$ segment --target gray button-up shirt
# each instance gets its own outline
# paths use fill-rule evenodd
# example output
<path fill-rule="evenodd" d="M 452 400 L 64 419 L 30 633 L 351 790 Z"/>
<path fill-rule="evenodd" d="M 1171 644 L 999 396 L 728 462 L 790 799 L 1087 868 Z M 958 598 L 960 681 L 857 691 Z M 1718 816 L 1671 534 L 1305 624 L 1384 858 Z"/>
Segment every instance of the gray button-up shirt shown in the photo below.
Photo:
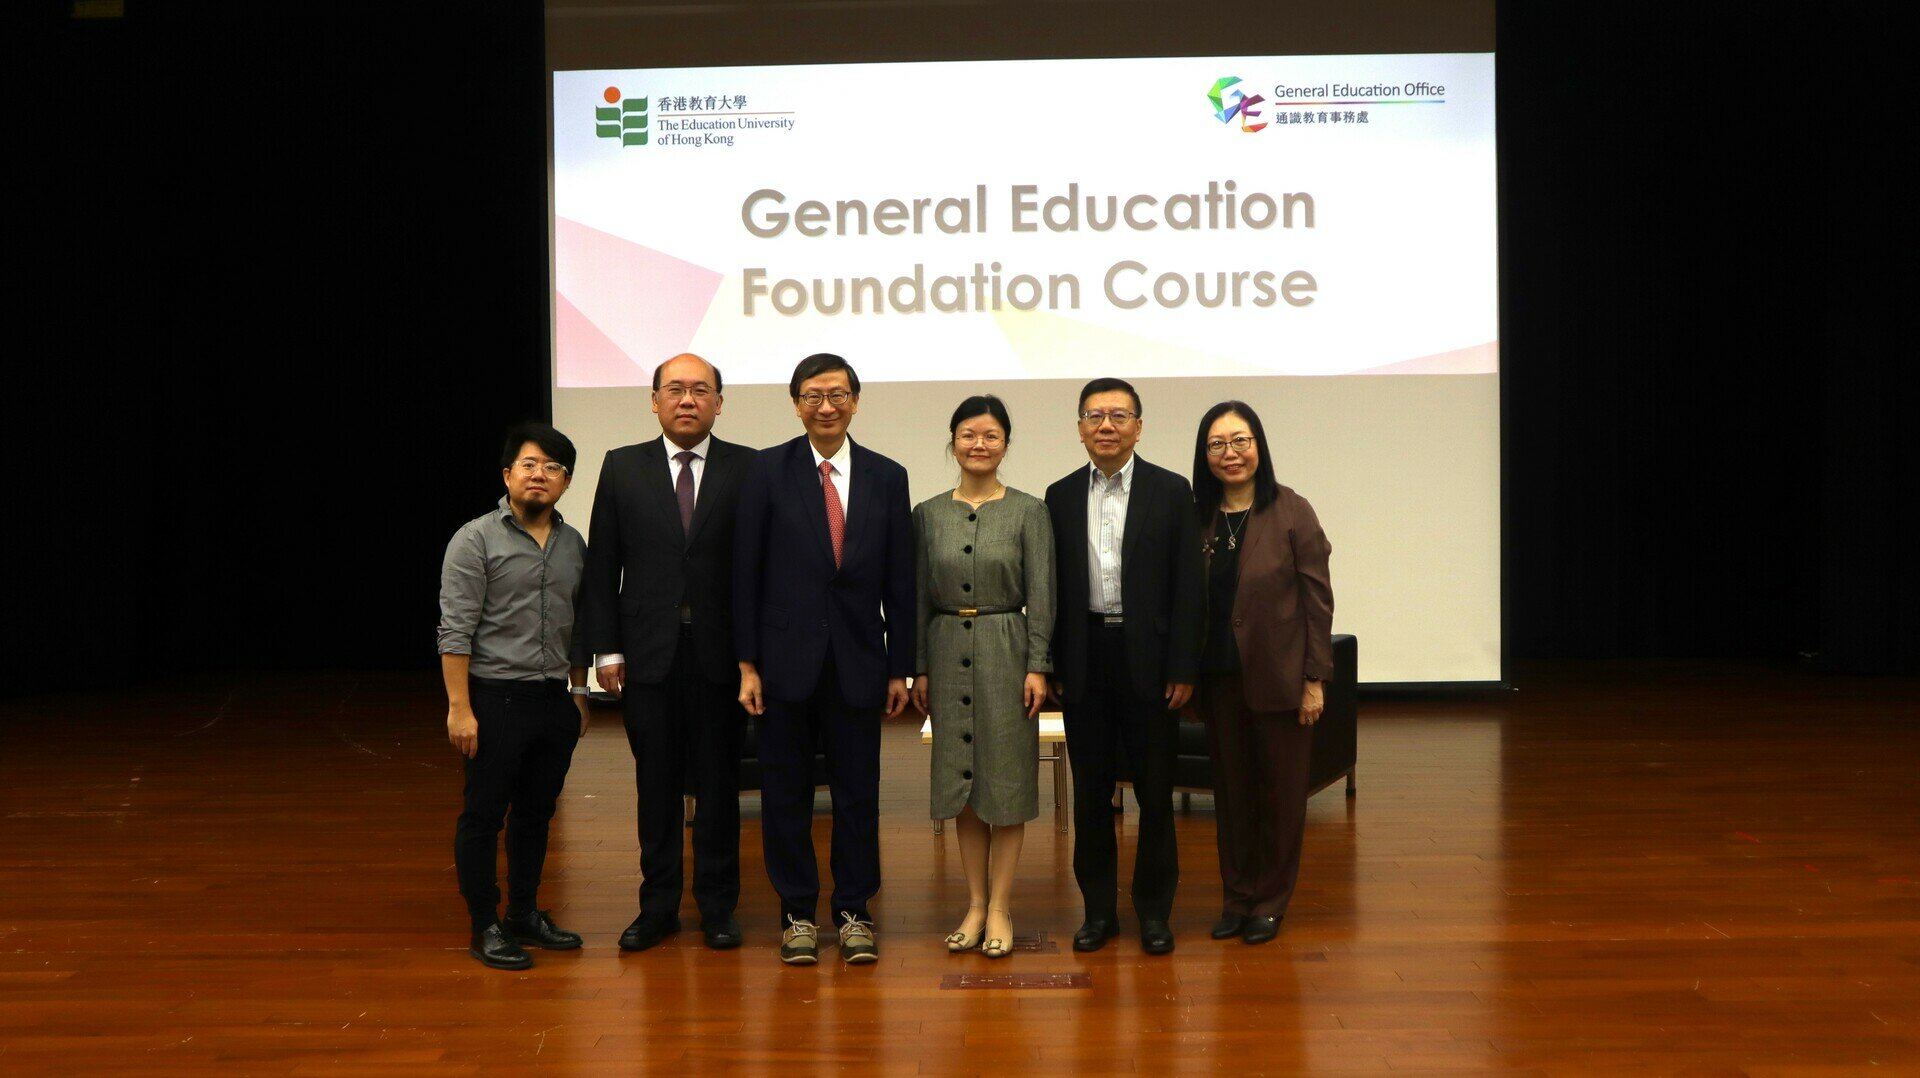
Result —
<path fill-rule="evenodd" d="M 585 655 L 574 657 L 575 613 L 583 574 L 586 546 L 584 538 L 554 511 L 554 522 L 544 550 L 517 520 L 504 496 L 496 509 L 463 525 L 449 543 L 442 566 L 438 653 L 471 655 L 470 675 L 491 679 L 525 681 L 566 677 L 570 665 L 585 665 Z"/>

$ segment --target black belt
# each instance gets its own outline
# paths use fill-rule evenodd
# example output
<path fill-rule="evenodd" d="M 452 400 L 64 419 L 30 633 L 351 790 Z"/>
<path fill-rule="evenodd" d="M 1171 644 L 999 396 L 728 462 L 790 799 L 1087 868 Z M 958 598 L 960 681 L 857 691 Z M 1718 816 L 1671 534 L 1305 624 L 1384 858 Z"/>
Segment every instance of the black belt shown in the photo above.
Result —
<path fill-rule="evenodd" d="M 569 681 L 563 678 L 551 678 L 532 680 L 493 679 L 469 675 L 470 688 L 491 694 L 504 694 L 521 693 L 533 695 L 557 695 L 563 697 L 568 695 Z"/>
<path fill-rule="evenodd" d="M 1024 608 L 1020 606 L 987 606 L 989 607 L 934 608 L 935 613 L 968 618 L 990 615 L 1022 612 Z"/>
<path fill-rule="evenodd" d="M 1117 613 L 1089 612 L 1088 617 L 1091 622 L 1098 626 L 1108 628 L 1119 628 L 1124 626 L 1124 615 Z"/>

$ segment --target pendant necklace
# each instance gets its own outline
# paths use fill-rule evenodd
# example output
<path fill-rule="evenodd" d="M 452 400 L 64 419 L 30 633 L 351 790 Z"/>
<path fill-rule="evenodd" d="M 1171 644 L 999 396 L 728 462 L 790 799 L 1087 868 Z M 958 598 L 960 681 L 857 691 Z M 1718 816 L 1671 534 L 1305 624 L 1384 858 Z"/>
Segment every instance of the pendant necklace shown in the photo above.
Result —
<path fill-rule="evenodd" d="M 998 495 L 1005 489 L 1003 485 L 996 483 L 995 489 L 989 492 L 976 501 L 956 492 L 958 499 L 976 510 L 987 501 L 991 500 Z"/>
<path fill-rule="evenodd" d="M 1227 540 L 1227 546 L 1229 550 L 1237 550 L 1237 533 L 1245 524 L 1245 516 L 1243 515 L 1240 523 L 1240 527 L 1236 527 L 1232 518 L 1233 513 L 1222 508 L 1222 515 L 1228 531 Z M 1242 515 L 1247 510 L 1241 510 Z"/>

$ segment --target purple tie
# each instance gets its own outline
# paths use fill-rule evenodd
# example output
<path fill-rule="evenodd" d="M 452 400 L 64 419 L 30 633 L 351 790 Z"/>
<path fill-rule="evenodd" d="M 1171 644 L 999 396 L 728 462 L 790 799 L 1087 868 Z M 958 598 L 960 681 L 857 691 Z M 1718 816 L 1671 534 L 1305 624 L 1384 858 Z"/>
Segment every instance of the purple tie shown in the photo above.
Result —
<path fill-rule="evenodd" d="M 675 454 L 675 460 L 679 462 L 680 467 L 675 486 L 681 522 L 683 526 L 683 535 L 690 539 L 691 529 L 695 505 L 695 493 L 694 478 L 692 474 L 692 462 L 697 459 L 697 454 L 691 451 L 681 451 Z"/>

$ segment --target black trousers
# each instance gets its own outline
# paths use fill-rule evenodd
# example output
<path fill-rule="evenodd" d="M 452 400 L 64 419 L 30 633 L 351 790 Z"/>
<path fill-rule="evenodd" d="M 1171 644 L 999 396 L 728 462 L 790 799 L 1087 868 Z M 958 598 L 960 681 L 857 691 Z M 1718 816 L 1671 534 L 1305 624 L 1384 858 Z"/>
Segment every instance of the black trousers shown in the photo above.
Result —
<path fill-rule="evenodd" d="M 1300 724 L 1298 710 L 1259 712 L 1246 707 L 1239 674 L 1210 674 L 1201 685 L 1201 710 L 1206 720 L 1215 783 L 1216 819 L 1225 912 L 1243 915 L 1283 917 L 1297 882 L 1305 822 L 1313 727 Z"/>
<path fill-rule="evenodd" d="M 505 822 L 508 869 L 507 913 L 520 914 L 534 910 L 548 843 L 549 824 L 580 736 L 580 717 L 563 680 L 512 682 L 470 678 L 470 698 L 478 726 L 478 750 L 465 764 L 464 808 L 457 822 L 454 849 L 457 877 L 476 933 L 497 921 L 500 896 L 496 865 L 499 834 Z"/>
<path fill-rule="evenodd" d="M 1083 697 L 1064 700 L 1064 722 L 1073 779 L 1075 834 L 1073 862 L 1088 919 L 1117 920 L 1118 841 L 1111 801 L 1118 778 L 1118 758 L 1124 747 L 1140 812 L 1132 889 L 1133 906 L 1140 920 L 1168 920 L 1179 875 L 1171 797 L 1177 718 L 1162 699 L 1142 700 L 1134 689 L 1121 628 L 1103 626 L 1097 617 L 1090 619 L 1089 668 Z"/>
<path fill-rule="evenodd" d="M 642 880 L 638 894 L 641 914 L 671 918 L 679 913 L 684 883 L 683 793 L 692 793 L 698 803 L 692 830 L 694 853 L 693 898 L 704 919 L 717 920 L 732 915 L 740 894 L 739 805 L 738 786 L 745 713 L 737 701 L 737 685 L 715 686 L 702 675 L 690 626 L 683 626 L 669 676 L 657 685 L 627 684 L 624 694 L 625 729 L 635 765 L 638 834 Z"/>
<path fill-rule="evenodd" d="M 834 882 L 830 913 L 835 924 L 844 912 L 871 921 L 868 904 L 880 886 L 878 816 L 880 708 L 853 708 L 841 698 L 835 666 L 830 657 L 810 698 L 796 702 L 767 697 L 757 739 L 762 772 L 763 852 L 770 880 L 781 901 L 781 918 L 815 919 L 820 888 L 817 860 L 812 838 L 813 760 L 816 744 L 825 750 L 833 809 L 830 861 Z"/>

